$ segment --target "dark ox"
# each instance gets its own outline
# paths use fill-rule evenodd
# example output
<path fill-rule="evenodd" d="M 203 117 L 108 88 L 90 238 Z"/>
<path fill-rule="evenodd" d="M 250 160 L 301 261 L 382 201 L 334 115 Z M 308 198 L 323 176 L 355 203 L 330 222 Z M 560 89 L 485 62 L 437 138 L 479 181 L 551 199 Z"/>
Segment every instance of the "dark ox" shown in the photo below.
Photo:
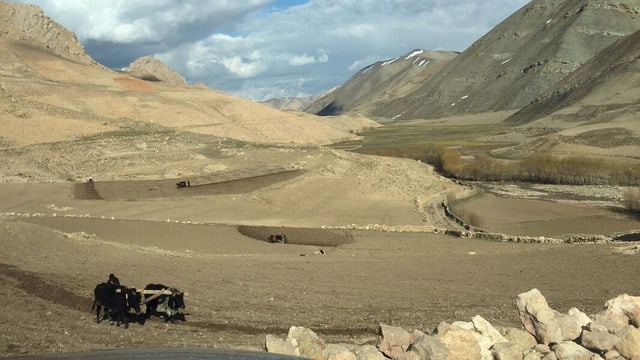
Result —
<path fill-rule="evenodd" d="M 288 239 L 286 235 L 284 234 L 270 234 L 267 239 L 269 243 L 283 243 L 283 244 L 288 242 Z"/>
<path fill-rule="evenodd" d="M 177 188 L 184 188 L 189 187 L 191 186 L 190 181 L 180 181 L 176 183 Z"/>
<path fill-rule="evenodd" d="M 167 290 L 172 293 L 169 295 L 163 294 L 156 297 L 151 294 L 144 294 L 145 299 L 153 298 L 146 302 L 146 319 L 149 319 L 153 315 L 160 316 L 165 318 L 165 322 L 170 321 L 174 324 L 176 317 L 180 317 L 183 321 L 184 319 L 182 312 L 185 308 L 184 297 L 184 293 L 174 288 L 168 287 L 162 284 L 148 284 L 145 288 L 145 290 L 157 290 L 162 291 Z"/>
<path fill-rule="evenodd" d="M 111 283 L 102 283 L 97 285 L 94 291 L 94 301 L 92 309 L 96 307 L 96 322 L 100 323 L 100 316 L 101 308 L 104 307 L 105 311 L 105 315 L 109 314 L 112 318 L 115 318 L 117 327 L 122 322 L 125 328 L 128 328 L 128 315 L 131 309 L 135 309 L 136 313 L 140 313 L 141 294 L 137 292 L 135 288 L 129 288 Z"/>

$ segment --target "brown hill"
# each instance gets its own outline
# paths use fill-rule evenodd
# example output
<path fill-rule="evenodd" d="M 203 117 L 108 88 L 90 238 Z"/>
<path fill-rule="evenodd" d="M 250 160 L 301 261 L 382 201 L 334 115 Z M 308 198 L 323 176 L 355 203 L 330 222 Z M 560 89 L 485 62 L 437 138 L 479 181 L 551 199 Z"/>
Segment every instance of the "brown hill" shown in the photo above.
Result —
<path fill-rule="evenodd" d="M 100 67 L 89 66 L 59 57 L 43 49 L 11 40 L 4 40 L 0 42 L 1 49 L 0 67 L 3 72 L 2 82 L 3 106 L 8 110 L 2 117 L 6 130 L 2 133 L 3 142 L 21 144 L 66 139 L 70 137 L 110 129 L 114 130 L 136 126 L 153 126 L 245 141 L 291 143 L 310 143 L 323 144 L 355 137 L 349 132 L 352 128 L 340 119 L 329 120 L 300 113 L 284 113 L 266 106 L 218 92 L 202 86 L 173 86 L 159 82 L 145 81 Z M 372 126 L 373 121 L 352 122 L 355 130 L 361 126 Z M 27 132 L 25 125 L 30 127 Z"/>
<path fill-rule="evenodd" d="M 307 112 L 325 116 L 341 114 L 358 108 L 357 112 L 366 112 L 368 108 L 381 101 L 403 97 L 417 88 L 440 70 L 457 55 L 451 52 L 434 52 L 418 49 L 396 58 L 377 62 L 362 69 L 353 76 L 344 84 L 335 90 L 328 93 L 304 109 Z"/>
<path fill-rule="evenodd" d="M 455 114 L 486 112 L 521 108 L 540 96 L 552 86 L 612 43 L 640 29 L 640 23 L 637 18 L 640 7 L 640 0 L 630 0 L 611 2 L 572 0 L 561 1 L 535 0 L 520 9 L 477 41 L 438 73 L 409 95 L 392 100 L 370 112 L 372 116 L 388 118 L 401 114 L 400 119 L 433 118 Z"/>
<path fill-rule="evenodd" d="M 182 171 L 199 172 L 206 166 L 207 160 L 242 146 L 247 142 L 289 147 L 319 145 L 357 138 L 355 132 L 364 127 L 378 126 L 375 122 L 362 118 L 324 118 L 297 112 L 282 112 L 264 105 L 231 96 L 200 85 L 172 85 L 175 81 L 147 81 L 105 68 L 94 62 L 86 54 L 74 35 L 44 15 L 35 6 L 0 3 L 3 29 L 0 38 L 0 124 L 1 178 L 5 180 L 26 180 L 55 181 L 76 179 L 86 174 L 99 173 L 111 178 L 126 176 L 174 176 Z M 149 69 L 154 78 L 161 78 L 170 71 L 154 62 L 143 61 L 152 67 L 133 67 L 137 69 Z"/>
<path fill-rule="evenodd" d="M 174 86 L 161 82 L 146 81 L 100 67 L 87 65 L 65 59 L 39 48 L 9 40 L 0 42 L 0 150 L 6 151 L 2 163 L 4 175 L 16 179 L 27 173 L 34 179 L 72 179 L 83 173 L 110 172 L 114 178 L 123 173 L 158 173 L 150 167 L 150 157 L 153 153 L 162 175 L 166 169 L 190 167 L 174 162 L 202 157 L 195 167 L 200 165 L 207 158 L 201 154 L 217 154 L 222 143 L 236 146 L 244 142 L 298 145 L 327 144 L 347 139 L 356 139 L 355 131 L 363 127 L 376 126 L 373 121 L 362 118 L 324 118 L 297 112 L 282 112 L 266 106 L 218 92 L 203 86 Z M 105 163 L 92 162 L 91 158 L 101 158 Z M 13 155 L 19 155 L 21 160 L 17 161 Z"/>

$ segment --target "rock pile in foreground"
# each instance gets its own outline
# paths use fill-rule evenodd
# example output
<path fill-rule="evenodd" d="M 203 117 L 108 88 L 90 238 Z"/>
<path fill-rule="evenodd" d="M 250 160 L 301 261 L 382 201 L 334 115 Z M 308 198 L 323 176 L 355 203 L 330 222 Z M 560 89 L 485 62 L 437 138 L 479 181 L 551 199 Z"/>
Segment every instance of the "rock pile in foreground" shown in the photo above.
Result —
<path fill-rule="evenodd" d="M 327 344 L 311 330 L 295 326 L 291 327 L 286 340 L 270 335 L 266 336 L 265 346 L 267 352 L 296 356 L 319 360 L 381 360 L 385 359 L 412 360 L 509 360 L 513 359 L 528 360 L 562 360 L 627 359 L 640 360 L 640 297 L 621 295 L 606 302 L 604 312 L 589 316 L 574 307 L 565 314 L 550 308 L 546 300 L 537 288 L 518 295 L 516 302 L 523 328 L 496 328 L 480 316 L 475 316 L 469 322 L 440 323 L 432 333 L 415 330 L 410 331 L 400 327 L 380 324 L 376 345 Z"/>

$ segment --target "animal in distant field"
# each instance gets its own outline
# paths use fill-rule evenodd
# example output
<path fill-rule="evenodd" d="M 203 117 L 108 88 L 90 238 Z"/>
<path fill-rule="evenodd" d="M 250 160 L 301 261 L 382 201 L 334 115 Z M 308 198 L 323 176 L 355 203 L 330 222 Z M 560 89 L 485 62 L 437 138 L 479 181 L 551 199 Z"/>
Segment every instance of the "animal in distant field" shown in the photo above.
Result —
<path fill-rule="evenodd" d="M 171 288 L 162 284 L 148 284 L 143 290 L 153 290 L 170 292 L 170 294 L 145 294 L 144 296 L 146 303 L 146 318 L 148 319 L 153 315 L 161 316 L 165 318 L 165 322 L 170 321 L 173 323 L 186 307 L 184 301 L 184 293 L 174 288 Z M 147 302 L 146 299 L 152 299 Z"/>
<path fill-rule="evenodd" d="M 180 181 L 176 183 L 177 188 L 183 188 L 190 187 L 190 181 Z"/>
<path fill-rule="evenodd" d="M 136 313 L 140 313 L 141 294 L 137 292 L 135 288 L 129 288 L 111 283 L 99 283 L 94 290 L 94 301 L 92 309 L 96 308 L 96 322 L 100 324 L 100 313 L 103 306 L 105 310 L 105 314 L 109 314 L 115 318 L 117 327 L 123 322 L 125 328 L 128 328 L 128 315 L 131 309 L 135 309 Z"/>
<path fill-rule="evenodd" d="M 284 234 L 271 234 L 273 235 L 269 235 L 267 239 L 269 243 L 287 243 L 288 241 L 288 239 L 286 235 Z"/>

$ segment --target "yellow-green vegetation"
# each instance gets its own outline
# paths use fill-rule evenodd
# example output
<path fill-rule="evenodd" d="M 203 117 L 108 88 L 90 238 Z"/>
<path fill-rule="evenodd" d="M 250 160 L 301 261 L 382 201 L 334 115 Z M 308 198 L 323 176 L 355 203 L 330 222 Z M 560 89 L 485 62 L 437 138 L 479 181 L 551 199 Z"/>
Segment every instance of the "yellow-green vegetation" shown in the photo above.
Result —
<path fill-rule="evenodd" d="M 507 161 L 494 159 L 484 156 L 463 160 L 458 150 L 449 148 L 443 149 L 440 162 L 443 173 L 461 179 L 479 181 L 512 181 L 557 184 L 586 185 L 602 184 L 617 185 L 637 185 L 640 181 L 640 165 L 630 165 L 603 160 L 583 157 L 559 157 L 549 154 L 533 154 L 522 159 Z"/>
<path fill-rule="evenodd" d="M 508 128 L 499 124 L 458 126 L 434 125 L 414 125 L 390 124 L 385 126 L 367 131 L 361 134 L 365 139 L 359 142 L 341 143 L 338 147 L 374 155 L 410 158 L 431 164 L 443 175 L 469 181 L 494 181 L 584 185 L 590 184 L 633 185 L 640 184 L 640 163 L 635 165 L 585 157 L 561 157 L 546 153 L 536 153 L 520 159 L 498 159 L 489 155 L 490 150 L 505 146 L 504 143 L 485 142 L 477 139 L 502 133 Z"/>

